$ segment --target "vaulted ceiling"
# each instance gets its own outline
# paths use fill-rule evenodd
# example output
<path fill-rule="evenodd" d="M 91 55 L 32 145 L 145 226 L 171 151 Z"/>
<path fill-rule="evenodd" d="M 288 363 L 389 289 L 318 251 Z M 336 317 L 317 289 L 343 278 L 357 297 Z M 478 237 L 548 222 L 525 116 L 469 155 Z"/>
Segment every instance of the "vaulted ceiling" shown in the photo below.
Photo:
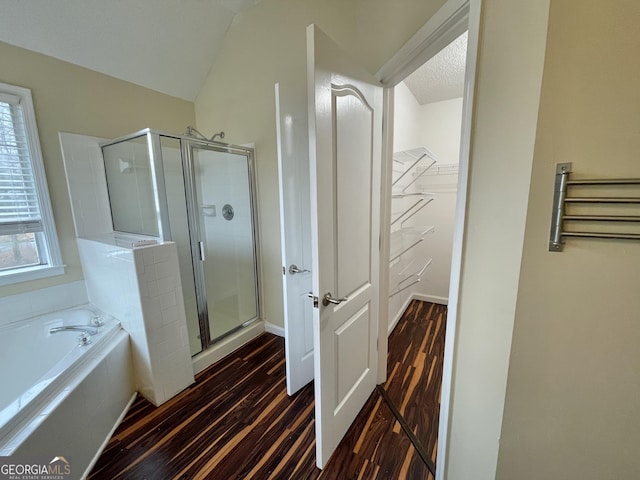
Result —
<path fill-rule="evenodd" d="M 222 44 L 225 35 L 235 15 L 242 10 L 256 4 L 258 0 L 0 0 L 0 41 L 38 52 L 174 96 L 193 101 L 199 92 Z"/>
<path fill-rule="evenodd" d="M 261 0 L 0 0 L 0 41 L 38 52 L 183 99 L 193 101 L 199 93 L 223 43 L 225 35 L 236 14 L 257 4 Z M 466 33 L 435 56 L 406 80 L 407 85 L 421 104 L 462 96 L 466 42 Z"/>

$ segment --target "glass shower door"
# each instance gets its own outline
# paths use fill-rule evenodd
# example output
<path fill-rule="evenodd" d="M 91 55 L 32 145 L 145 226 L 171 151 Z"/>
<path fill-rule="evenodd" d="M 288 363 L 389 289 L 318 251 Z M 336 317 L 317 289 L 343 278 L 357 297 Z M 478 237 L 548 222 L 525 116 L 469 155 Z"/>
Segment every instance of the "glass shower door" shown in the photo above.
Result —
<path fill-rule="evenodd" d="M 195 213 L 198 229 L 197 251 L 202 267 L 200 288 L 204 289 L 206 304 L 200 306 L 208 322 L 209 340 L 214 342 L 244 325 L 258 318 L 257 276 L 250 170 L 251 159 L 246 151 L 231 151 L 208 146 L 191 146 L 191 152 L 196 206 Z"/>

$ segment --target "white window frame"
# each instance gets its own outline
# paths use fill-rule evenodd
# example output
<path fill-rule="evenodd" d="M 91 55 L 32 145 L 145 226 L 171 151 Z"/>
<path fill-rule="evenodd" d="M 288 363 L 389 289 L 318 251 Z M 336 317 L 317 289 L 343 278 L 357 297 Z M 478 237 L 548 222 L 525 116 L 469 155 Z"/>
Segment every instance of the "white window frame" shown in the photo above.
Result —
<path fill-rule="evenodd" d="M 47 262 L 40 265 L 21 267 L 0 271 L 0 286 L 23 282 L 58 275 L 64 274 L 64 269 L 46 180 L 42 155 L 31 93 L 29 89 L 8 84 L 0 83 L 0 92 L 19 97 L 27 139 L 31 164 L 35 182 L 43 228 L 44 245 L 38 244 L 38 251 L 45 256 Z"/>

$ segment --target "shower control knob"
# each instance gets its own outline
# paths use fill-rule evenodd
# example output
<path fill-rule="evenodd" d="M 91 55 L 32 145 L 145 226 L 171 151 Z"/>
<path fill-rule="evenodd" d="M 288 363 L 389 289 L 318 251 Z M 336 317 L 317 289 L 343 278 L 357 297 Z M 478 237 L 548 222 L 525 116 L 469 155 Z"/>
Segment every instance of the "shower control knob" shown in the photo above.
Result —
<path fill-rule="evenodd" d="M 229 221 L 233 219 L 235 214 L 234 211 L 233 207 L 229 204 L 225 204 L 222 210 L 222 214 L 225 219 Z"/>

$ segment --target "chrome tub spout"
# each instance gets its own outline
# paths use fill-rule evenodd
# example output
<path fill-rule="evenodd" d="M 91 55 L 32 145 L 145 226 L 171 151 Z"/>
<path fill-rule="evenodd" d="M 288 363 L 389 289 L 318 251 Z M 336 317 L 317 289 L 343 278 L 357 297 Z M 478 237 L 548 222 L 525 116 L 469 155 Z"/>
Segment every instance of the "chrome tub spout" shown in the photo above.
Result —
<path fill-rule="evenodd" d="M 85 333 L 92 336 L 98 334 L 98 329 L 97 327 L 81 325 L 70 325 L 68 326 L 63 326 L 51 328 L 48 332 L 51 334 L 68 331 L 84 332 Z"/>

